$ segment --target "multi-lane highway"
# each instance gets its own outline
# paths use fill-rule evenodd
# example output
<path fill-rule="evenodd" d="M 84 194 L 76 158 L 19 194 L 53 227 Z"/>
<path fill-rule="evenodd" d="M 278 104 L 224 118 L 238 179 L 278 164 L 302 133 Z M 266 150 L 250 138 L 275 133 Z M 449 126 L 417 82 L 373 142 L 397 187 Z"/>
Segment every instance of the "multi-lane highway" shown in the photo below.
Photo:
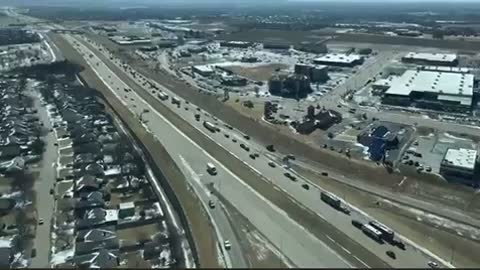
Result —
<path fill-rule="evenodd" d="M 401 251 L 398 256 L 397 260 L 393 261 L 385 256 L 385 251 L 389 248 L 386 246 L 379 245 L 372 241 L 360 231 L 356 230 L 350 225 L 351 217 L 341 214 L 322 203 L 319 198 L 318 189 L 314 188 L 307 190 L 301 186 L 304 180 L 297 182 L 293 182 L 287 179 L 283 174 L 285 171 L 277 165 L 276 169 L 268 166 L 268 157 L 261 155 L 253 161 L 248 155 L 254 151 L 262 152 L 263 146 L 257 145 L 251 141 L 246 140 L 237 132 L 228 129 L 221 125 L 222 132 L 214 134 L 210 134 L 202 127 L 200 122 L 196 122 L 193 117 L 196 107 L 192 105 L 186 105 L 184 100 L 179 109 L 168 102 L 163 103 L 199 130 L 205 135 L 210 137 L 217 143 L 237 157 L 247 163 L 250 168 L 260 174 L 290 195 L 303 205 L 336 227 L 340 229 L 351 238 L 360 243 L 377 256 L 381 257 L 391 265 L 417 267 L 421 267 L 425 266 L 428 259 L 421 254 L 413 250 Z M 206 159 L 194 159 L 190 161 L 183 155 L 179 155 L 179 164 L 201 163 L 195 166 L 189 165 L 184 165 L 186 175 L 193 172 L 200 176 L 200 181 L 207 183 L 216 180 L 205 177 Z M 102 61 L 107 63 L 110 67 L 105 67 L 107 73 L 110 68 L 115 69 L 112 65 L 116 62 L 117 68 L 121 65 L 119 61 L 115 60 L 113 62 L 107 59 L 107 54 L 103 55 L 90 44 L 88 48 L 83 45 L 78 45 L 79 50 L 84 50 L 83 53 L 86 57 L 91 54 L 93 49 L 93 57 L 87 58 L 90 62 L 100 57 Z M 125 93 L 123 89 L 129 86 L 118 86 L 118 90 L 114 87 L 120 96 L 124 98 L 127 103 L 132 103 L 140 114 L 147 104 L 137 98 L 132 98 L 128 96 L 133 92 Z M 276 238 L 272 233 L 272 228 L 265 230 L 261 230 L 273 243 L 279 246 L 278 239 L 282 239 L 286 243 L 285 236 Z M 222 177 L 222 181 L 217 183 L 217 187 L 223 195 L 225 191 L 226 187 L 231 188 Z M 286 252 L 284 246 L 281 251 L 296 264 L 299 260 L 293 258 L 295 252 Z M 238 146 L 242 140 L 251 147 L 251 152 L 247 152 Z M 334 245 L 338 242 L 326 232 L 325 232 L 327 241 L 332 241 L 328 244 Z M 156 113 L 147 113 L 142 115 L 143 119 L 149 121 L 146 123 L 147 127 L 151 120 L 146 118 Z M 103 63 L 91 63 L 97 70 L 104 66 Z M 344 254 L 350 254 L 356 251 L 349 251 L 350 246 L 345 247 L 341 247 L 346 250 Z M 251 219 L 252 213 L 246 213 L 239 209 L 247 218 Z M 142 83 L 143 78 L 137 75 L 136 78 L 137 83 Z M 206 117 L 211 121 L 221 123 L 203 114 L 202 118 Z M 284 234 L 292 235 L 291 231 L 284 231 Z M 236 203 L 232 202 L 237 208 L 243 208 Z M 237 142 L 233 142 L 232 138 L 237 136 Z M 121 81 L 118 77 L 112 83 Z M 243 180 L 233 178 L 237 183 Z M 224 196 L 231 201 L 233 200 L 230 196 Z M 361 260 L 360 258 L 357 262 L 362 267 Z M 152 131 L 157 123 L 156 121 L 154 127 L 149 127 Z M 164 91 L 172 95 L 166 88 Z M 256 203 L 252 209 L 257 209 Z M 259 227 L 264 227 L 264 224 L 260 224 Z M 305 265 L 303 260 L 300 265 Z M 125 76 L 132 76 L 124 73 Z M 140 102 L 138 105 L 133 102 Z M 247 190 L 249 186 L 244 186 Z M 224 135 L 228 134 L 229 138 Z M 326 265 L 324 261 L 322 265 Z M 320 264 L 313 264 L 317 266 Z M 102 51 L 106 53 L 104 49 Z"/>
<path fill-rule="evenodd" d="M 257 229 L 276 245 L 280 247 L 280 240 L 289 245 L 282 245 L 282 252 L 296 265 L 300 267 L 348 267 L 352 265 L 307 231 L 278 208 L 266 200 L 247 185 L 220 162 L 204 150 L 182 132 L 133 91 L 127 93 L 123 90 L 128 87 L 116 73 L 112 71 L 83 44 L 77 42 L 76 48 L 82 52 L 90 66 L 102 80 L 117 96 L 121 101 L 135 113 L 142 117 L 146 127 L 158 138 L 182 169 L 185 175 L 191 176 L 192 185 L 205 188 L 204 193 L 208 192 L 206 188 L 211 182 L 218 183 L 218 191 L 243 213 Z M 213 177 L 206 172 L 206 165 L 209 161 L 215 165 L 219 173 Z M 73 45 L 73 38 L 66 37 Z M 195 106 L 191 106 L 191 111 L 195 110 Z M 219 211 L 218 207 L 210 211 Z M 144 113 L 146 108 L 150 112 Z"/>

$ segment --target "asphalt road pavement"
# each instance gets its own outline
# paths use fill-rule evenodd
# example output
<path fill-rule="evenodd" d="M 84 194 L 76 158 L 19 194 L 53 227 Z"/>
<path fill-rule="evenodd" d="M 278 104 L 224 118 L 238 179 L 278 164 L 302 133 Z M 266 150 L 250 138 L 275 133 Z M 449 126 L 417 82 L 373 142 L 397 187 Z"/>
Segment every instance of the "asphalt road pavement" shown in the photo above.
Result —
<path fill-rule="evenodd" d="M 280 209 L 276 208 L 250 188 L 240 179 L 187 137 L 173 126 L 160 114 L 153 112 L 153 108 L 145 102 L 134 92 L 130 92 L 126 99 L 123 94 L 118 94 L 125 104 L 139 115 L 147 108 L 153 113 L 145 113 L 141 116 L 146 125 L 158 138 L 177 162 L 183 168 L 186 175 L 192 169 L 200 178 L 193 177 L 190 181 L 201 181 L 203 186 L 207 186 L 218 178 L 222 178 L 218 191 L 234 205 L 268 238 L 282 240 L 289 243 L 288 247 L 284 245 L 284 253 L 297 265 L 301 267 L 348 267 L 349 264 L 326 247 L 326 245 L 308 233 L 292 219 L 288 218 Z M 92 64 L 106 83 L 111 86 L 112 91 L 123 92 L 124 88 L 128 86 L 102 63 L 97 66 L 96 62 Z M 207 162 L 213 162 L 217 167 L 218 175 L 210 176 L 205 171 Z M 92 60 L 87 58 L 88 62 L 97 61 L 94 56 Z"/>
<path fill-rule="evenodd" d="M 338 216 L 338 212 L 330 208 L 325 206 L 320 201 L 318 192 L 308 192 L 298 183 L 289 183 L 283 175 L 283 171 L 281 170 L 272 168 L 268 166 L 268 159 L 261 161 L 264 157 L 259 157 L 258 160 L 252 161 L 255 165 L 251 167 L 262 172 L 259 174 L 264 174 L 270 170 L 273 172 L 271 176 L 269 175 L 268 179 L 280 179 L 278 183 L 276 182 L 275 184 L 291 194 L 298 194 L 298 196 L 292 196 L 296 198 L 309 198 L 302 202 L 302 204 L 306 205 L 311 209 L 323 205 L 323 206 L 316 210 L 317 213 L 322 216 L 329 210 L 336 216 L 333 218 L 328 219 L 331 223 L 331 220 Z M 405 256 L 405 263 L 401 260 L 397 260 L 397 262 L 401 261 L 401 266 L 410 265 L 413 267 L 421 267 L 426 265 L 426 258 L 414 252 L 414 254 L 409 254 Z M 217 143 L 221 143 L 222 146 L 232 152 L 234 148 L 237 153 L 232 154 L 241 155 L 239 159 L 247 161 L 250 158 L 245 154 L 244 150 L 239 148 L 238 145 L 229 140 L 225 140 L 226 145 L 222 144 L 223 141 L 219 138 L 213 138 Z M 177 113 L 185 117 L 190 117 L 190 122 L 194 124 L 193 115 L 192 111 L 194 111 L 196 107 L 192 106 L 190 112 L 181 109 L 177 109 Z M 352 231 L 357 234 L 356 238 L 360 237 L 359 241 L 371 241 L 364 234 L 354 230 Z M 378 251 L 384 256 L 385 248 L 381 248 L 381 250 L 376 250 L 377 244 L 372 245 L 368 244 L 369 248 L 374 250 L 375 254 L 379 255 Z M 349 220 L 343 220 L 338 223 L 345 225 L 344 229 L 348 232 L 352 230 Z M 313 194 L 312 198 L 304 194 Z M 234 145 L 228 145 L 229 141 Z M 260 164 L 260 168 L 254 168 Z M 285 187 L 284 183 L 288 183 Z M 225 136 L 223 133 L 221 136 Z"/>

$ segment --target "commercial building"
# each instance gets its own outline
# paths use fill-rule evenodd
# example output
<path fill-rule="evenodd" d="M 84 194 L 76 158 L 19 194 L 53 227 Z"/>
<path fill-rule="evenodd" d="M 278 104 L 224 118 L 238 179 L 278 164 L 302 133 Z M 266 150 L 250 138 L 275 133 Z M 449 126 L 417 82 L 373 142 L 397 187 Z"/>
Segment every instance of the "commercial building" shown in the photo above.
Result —
<path fill-rule="evenodd" d="M 247 80 L 246 78 L 236 75 L 224 75 L 222 76 L 221 77 L 221 84 L 229 86 L 246 86 L 248 81 Z"/>
<path fill-rule="evenodd" d="M 328 80 L 327 66 L 322 65 L 314 66 L 306 64 L 297 64 L 294 66 L 294 70 L 295 74 L 305 75 L 309 78 L 311 82 L 324 82 Z"/>
<path fill-rule="evenodd" d="M 207 65 L 200 65 L 196 66 L 192 66 L 192 71 L 199 74 L 203 76 L 209 76 L 215 73 L 215 70 L 213 66 Z"/>
<path fill-rule="evenodd" d="M 441 163 L 440 170 L 440 174 L 446 178 L 449 181 L 459 182 L 476 187 L 478 186 L 479 180 L 475 177 L 477 165 L 478 154 L 477 150 L 461 148 L 457 149 L 449 148 L 446 153 Z"/>
<path fill-rule="evenodd" d="M 402 76 L 394 78 L 390 83 L 390 86 L 384 95 L 383 102 L 387 104 L 406 106 L 415 106 L 430 109 L 450 111 L 457 111 L 466 112 L 471 110 L 473 93 L 474 76 L 472 74 L 443 72 L 415 70 L 407 70 Z"/>
<path fill-rule="evenodd" d="M 221 41 L 220 44 L 221 47 L 228 47 L 243 48 L 247 48 L 251 46 L 252 44 L 251 42 L 241 41 Z"/>
<path fill-rule="evenodd" d="M 290 44 L 284 43 L 263 43 L 263 47 L 264 49 L 279 50 L 289 50 L 291 46 Z"/>
<path fill-rule="evenodd" d="M 410 52 L 402 58 L 402 61 L 406 63 L 412 63 L 424 65 L 447 66 L 458 66 L 458 58 L 456 54 L 429 53 L 422 53 Z"/>
<path fill-rule="evenodd" d="M 361 144 L 368 147 L 369 158 L 374 161 L 378 161 L 384 158 L 386 151 L 397 147 L 399 142 L 397 135 L 393 132 L 390 131 L 387 127 L 383 126 L 379 126 L 362 133 L 357 136 L 357 141 Z"/>
<path fill-rule="evenodd" d="M 317 58 L 313 60 L 315 64 L 334 66 L 351 67 L 362 64 L 364 60 L 363 56 L 356 54 L 338 54 L 332 53 L 334 54 L 326 54 Z"/>
<path fill-rule="evenodd" d="M 311 92 L 310 81 L 308 77 L 304 75 L 298 74 L 291 74 L 289 75 L 276 75 L 272 77 L 269 81 L 269 92 L 273 95 L 280 95 L 286 97 L 299 98 L 303 98 L 307 96 L 307 94 Z"/>

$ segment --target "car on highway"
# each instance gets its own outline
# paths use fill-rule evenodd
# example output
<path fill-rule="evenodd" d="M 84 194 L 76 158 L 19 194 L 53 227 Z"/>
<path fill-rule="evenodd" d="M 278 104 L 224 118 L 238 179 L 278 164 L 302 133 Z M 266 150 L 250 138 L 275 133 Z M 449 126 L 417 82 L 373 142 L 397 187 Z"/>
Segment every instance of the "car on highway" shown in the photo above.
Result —
<path fill-rule="evenodd" d="M 43 218 L 40 218 L 38 222 L 39 225 L 43 225 L 44 223 L 44 222 Z"/>
<path fill-rule="evenodd" d="M 217 170 L 215 166 L 211 163 L 207 163 L 207 172 L 212 175 L 216 175 L 217 174 Z"/>
<path fill-rule="evenodd" d="M 250 149 L 249 147 L 242 143 L 241 145 L 240 143 L 240 147 L 246 151 L 248 152 Z"/>
<path fill-rule="evenodd" d="M 268 165 L 273 168 L 277 167 L 275 166 L 277 165 L 273 162 L 272 161 L 268 162 Z"/>
<path fill-rule="evenodd" d="M 238 140 L 234 138 L 233 137 L 232 142 L 236 143 L 237 141 Z"/>
<path fill-rule="evenodd" d="M 37 252 L 36 248 L 33 248 L 31 251 L 31 258 L 35 258 L 37 254 Z"/>
<path fill-rule="evenodd" d="M 211 209 L 215 208 L 215 203 L 211 200 L 209 200 L 208 204 Z"/>
<path fill-rule="evenodd" d="M 302 184 L 302 186 L 305 190 L 309 190 L 309 185 L 307 184 Z"/>
<path fill-rule="evenodd" d="M 285 175 L 285 176 L 291 180 L 295 182 L 296 181 L 297 181 L 296 177 L 288 172 L 287 172 L 283 174 Z"/>
<path fill-rule="evenodd" d="M 255 154 L 251 154 L 248 156 L 252 159 L 255 159 L 256 158 Z"/>
<path fill-rule="evenodd" d="M 393 251 L 389 250 L 387 251 L 386 252 L 387 256 L 388 256 L 393 259 L 396 259 L 396 255 Z"/>
<path fill-rule="evenodd" d="M 229 240 L 225 240 L 224 242 L 224 246 L 226 250 L 230 250 L 231 248 L 231 244 Z"/>
<path fill-rule="evenodd" d="M 431 261 L 429 261 L 428 264 L 429 267 L 434 268 L 438 268 L 439 267 L 438 263 Z"/>

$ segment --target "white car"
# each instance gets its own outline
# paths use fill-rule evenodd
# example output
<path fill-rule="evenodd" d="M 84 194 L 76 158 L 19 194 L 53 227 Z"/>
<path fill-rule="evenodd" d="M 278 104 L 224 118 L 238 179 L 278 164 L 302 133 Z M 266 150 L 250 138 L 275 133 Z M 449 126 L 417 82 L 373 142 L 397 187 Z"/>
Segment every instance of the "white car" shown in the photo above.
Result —
<path fill-rule="evenodd" d="M 229 240 L 225 240 L 224 242 L 224 246 L 226 250 L 230 250 L 231 246 L 231 244 Z"/>
<path fill-rule="evenodd" d="M 430 266 L 432 268 L 438 268 L 438 264 L 436 262 L 430 261 L 428 262 L 428 266 Z"/>

